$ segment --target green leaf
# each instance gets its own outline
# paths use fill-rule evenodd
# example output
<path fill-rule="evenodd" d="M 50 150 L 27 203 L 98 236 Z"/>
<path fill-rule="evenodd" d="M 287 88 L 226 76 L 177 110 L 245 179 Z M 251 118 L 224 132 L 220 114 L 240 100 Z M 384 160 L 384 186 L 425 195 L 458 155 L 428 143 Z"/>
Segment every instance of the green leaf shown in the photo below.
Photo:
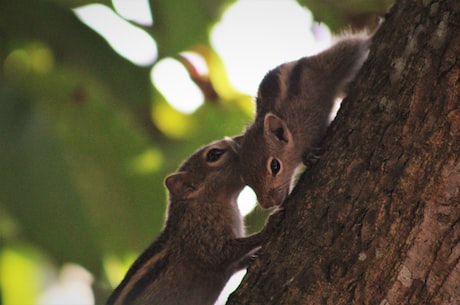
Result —
<path fill-rule="evenodd" d="M 392 0 L 353 0 L 331 1 L 303 0 L 298 0 L 298 2 L 308 8 L 313 14 L 314 18 L 316 21 L 325 23 L 332 31 L 336 33 L 345 29 L 348 30 L 348 27 L 357 28 L 369 27 L 371 29 L 377 25 L 377 17 L 383 17 L 388 9 L 394 1 Z"/>
<path fill-rule="evenodd" d="M 222 11 L 222 7 L 234 1 L 224 0 L 171 1 L 169 0 L 150 0 L 150 5 L 153 13 L 154 25 L 151 31 L 158 44 L 160 57 L 170 56 L 189 49 L 195 45 L 204 44 L 209 46 L 209 41 L 208 36 L 211 24 L 217 21 Z"/>
<path fill-rule="evenodd" d="M 27 99 L 12 95 L 3 89 L 0 95 L 0 145 L 2 149 L 0 156 L 0 200 L 13 217 L 19 220 L 23 236 L 44 248 L 56 258 L 64 258 L 69 261 L 79 261 L 96 271 L 99 267 L 99 263 L 93 259 L 101 253 L 90 227 L 84 215 L 79 194 L 75 190 L 64 158 L 59 148 L 58 141 L 46 113 L 36 107 Z M 86 244 L 83 248 L 81 243 Z"/>
<path fill-rule="evenodd" d="M 113 95 L 111 101 L 129 111 L 136 120 L 140 126 L 146 127 L 150 131 L 155 130 L 150 126 L 145 125 L 149 120 L 149 113 L 151 98 L 151 86 L 148 68 L 136 66 L 117 54 L 113 50 L 104 39 L 81 22 L 70 9 L 51 2 L 42 1 L 16 0 L 18 1 L 0 1 L 0 31 L 6 34 L 4 38 L 6 45 L 10 47 L 10 51 L 19 46 L 23 47 L 37 41 L 49 47 L 58 65 L 65 65 L 79 72 L 83 76 L 81 82 L 96 80 L 104 85 Z"/>

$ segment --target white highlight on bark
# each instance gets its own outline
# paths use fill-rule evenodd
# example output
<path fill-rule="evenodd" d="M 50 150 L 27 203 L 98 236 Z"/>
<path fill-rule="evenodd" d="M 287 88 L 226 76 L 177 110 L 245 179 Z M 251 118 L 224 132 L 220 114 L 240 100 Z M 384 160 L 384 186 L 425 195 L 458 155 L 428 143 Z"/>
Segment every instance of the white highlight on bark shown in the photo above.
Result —
<path fill-rule="evenodd" d="M 444 14 L 443 19 L 438 25 L 437 29 L 435 33 L 429 42 L 433 48 L 438 49 L 439 49 L 444 46 L 445 46 L 445 42 L 447 33 L 449 19 L 449 15 L 448 14 Z"/>
<path fill-rule="evenodd" d="M 386 300 L 388 299 L 383 299 L 380 303 L 379 305 L 390 305 L 390 303 Z"/>
<path fill-rule="evenodd" d="M 412 272 L 405 266 L 403 266 L 400 271 L 397 278 L 401 283 L 402 285 L 406 287 L 410 287 L 412 285 L 413 281 Z"/>

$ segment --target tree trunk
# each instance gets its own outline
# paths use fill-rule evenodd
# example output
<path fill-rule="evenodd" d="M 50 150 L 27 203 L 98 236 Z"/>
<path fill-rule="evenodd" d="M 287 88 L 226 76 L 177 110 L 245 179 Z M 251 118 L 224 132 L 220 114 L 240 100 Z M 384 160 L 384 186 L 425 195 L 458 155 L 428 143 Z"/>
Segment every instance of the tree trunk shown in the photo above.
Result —
<path fill-rule="evenodd" d="M 285 205 L 286 214 L 279 230 L 264 246 L 259 258 L 249 270 L 238 290 L 230 298 L 227 304 L 460 304 L 460 47 L 460 4 L 459 0 L 429 1 L 402 0 L 396 3 L 387 16 L 376 36 L 369 57 L 329 131 L 324 143 L 325 152 L 318 164 L 304 174 Z"/>

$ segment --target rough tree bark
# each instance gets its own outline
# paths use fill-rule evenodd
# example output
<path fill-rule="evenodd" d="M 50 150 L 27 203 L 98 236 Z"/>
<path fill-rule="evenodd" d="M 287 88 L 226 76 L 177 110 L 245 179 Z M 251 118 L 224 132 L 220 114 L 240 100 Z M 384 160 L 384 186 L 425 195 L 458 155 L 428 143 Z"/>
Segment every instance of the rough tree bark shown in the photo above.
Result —
<path fill-rule="evenodd" d="M 267 244 L 238 289 L 229 299 L 228 304 L 460 304 L 460 22 L 460 4 L 458 0 L 432 1 L 401 0 L 393 6 L 377 34 L 368 60 L 353 86 L 352 92 L 345 101 L 324 142 L 325 151 L 319 163 L 303 175 L 290 197 L 285 203 L 286 214 L 278 232 Z"/>

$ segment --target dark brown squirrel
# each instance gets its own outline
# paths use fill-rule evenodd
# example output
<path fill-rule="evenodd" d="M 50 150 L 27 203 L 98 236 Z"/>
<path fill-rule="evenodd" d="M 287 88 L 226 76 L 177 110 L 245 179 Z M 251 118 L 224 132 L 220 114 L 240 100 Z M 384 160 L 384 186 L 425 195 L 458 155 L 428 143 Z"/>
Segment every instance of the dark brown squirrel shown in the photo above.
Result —
<path fill-rule="evenodd" d="M 367 58 L 371 38 L 366 33 L 343 36 L 330 48 L 316 55 L 283 64 L 268 72 L 259 86 L 256 102 L 256 116 L 254 122 L 246 128 L 242 141 L 240 154 L 243 178 L 246 183 L 253 188 L 262 207 L 267 208 L 282 203 L 289 194 L 296 169 L 303 163 L 307 165 L 316 158 L 316 153 L 330 121 L 329 117 L 336 99 L 346 95 L 349 85 Z"/>
<path fill-rule="evenodd" d="M 205 305 L 214 303 L 228 280 L 237 271 L 247 267 L 254 258 L 254 253 L 260 248 L 260 244 L 270 235 L 270 231 L 278 224 L 272 217 L 263 231 L 244 238 L 244 225 L 236 200 L 238 195 L 244 186 L 239 170 L 239 145 L 234 139 L 226 138 L 201 148 L 180 166 L 179 171 L 165 178 L 165 184 L 169 192 L 169 202 L 167 216 L 163 230 L 159 236 L 139 257 L 130 268 L 122 281 L 109 298 L 106 305 L 141 305 L 156 304 L 167 305 L 172 304 Z"/>

